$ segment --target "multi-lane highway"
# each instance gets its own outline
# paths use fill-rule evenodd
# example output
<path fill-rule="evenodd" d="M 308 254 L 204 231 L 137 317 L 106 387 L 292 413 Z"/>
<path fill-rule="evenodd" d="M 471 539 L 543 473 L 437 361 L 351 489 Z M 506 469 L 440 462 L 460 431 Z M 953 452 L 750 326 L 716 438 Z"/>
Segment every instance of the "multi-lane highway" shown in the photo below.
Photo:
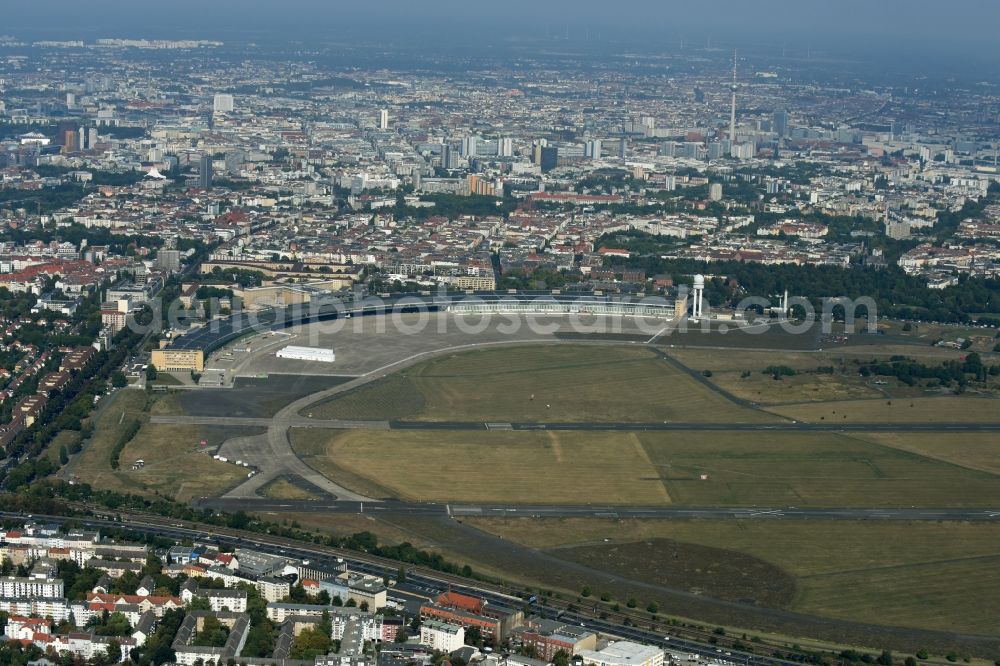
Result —
<path fill-rule="evenodd" d="M 300 560 L 308 560 L 310 568 L 337 568 L 345 563 L 353 570 L 383 577 L 395 578 L 399 562 L 338 549 L 290 541 L 282 538 L 207 526 L 201 526 L 151 517 L 127 516 L 125 523 L 106 520 L 55 516 L 35 516 L 35 518 L 58 523 L 71 520 L 75 525 L 99 529 L 128 529 L 138 533 L 198 542 L 212 542 L 220 545 L 247 548 Z M 732 649 L 724 649 L 707 641 L 703 643 L 678 636 L 669 636 L 634 625 L 629 626 L 614 622 L 587 607 L 579 608 L 542 597 L 530 604 L 539 612 L 608 636 L 627 639 L 658 646 L 673 653 L 692 654 L 717 661 L 750 666 L 791 666 L 794 662 Z M 484 598 L 492 607 L 518 609 L 528 605 L 518 591 L 407 565 L 407 588 L 426 594 L 428 598 L 448 590 Z M 1 518 L 25 519 L 24 515 L 0 512 Z M 412 598 L 412 592 L 405 595 Z"/>

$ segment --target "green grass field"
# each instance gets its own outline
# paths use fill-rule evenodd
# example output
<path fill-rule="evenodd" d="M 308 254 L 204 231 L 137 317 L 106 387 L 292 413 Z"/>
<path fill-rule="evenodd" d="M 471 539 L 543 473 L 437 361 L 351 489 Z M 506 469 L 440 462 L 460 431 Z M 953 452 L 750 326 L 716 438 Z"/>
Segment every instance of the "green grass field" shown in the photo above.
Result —
<path fill-rule="evenodd" d="M 259 493 L 263 496 L 274 499 L 301 500 L 317 499 L 314 495 L 285 479 L 277 479 L 267 484 Z"/>
<path fill-rule="evenodd" d="M 315 469 L 360 492 L 412 500 L 496 503 L 576 503 L 654 505 L 797 507 L 985 507 L 1000 506 L 1000 483 L 992 472 L 953 465 L 946 460 L 833 433 L 757 432 L 649 432 L 362 430 L 336 432 L 305 429 L 293 431 L 293 448 Z"/>
<path fill-rule="evenodd" d="M 733 551 L 768 562 L 794 578 L 797 590 L 787 607 L 800 612 L 872 623 L 991 635 L 995 634 L 1000 616 L 1000 524 L 808 521 L 693 521 L 569 519 L 495 519 L 477 518 L 464 521 L 522 544 L 576 557 L 564 547 L 582 543 L 612 553 L 612 549 L 656 539 L 666 539 Z M 649 557 L 644 571 L 640 563 L 631 569 L 631 576 L 653 581 L 660 577 L 663 561 Z M 717 568 L 721 576 L 737 577 L 735 582 L 717 581 L 716 585 L 742 585 L 739 569 Z M 703 579 L 703 572 L 688 578 L 691 582 Z M 781 585 L 784 578 L 778 575 L 774 583 Z"/>
<path fill-rule="evenodd" d="M 302 414 L 318 418 L 373 420 L 389 419 L 494 421 L 617 422 L 687 421 L 769 422 L 776 417 L 737 405 L 659 358 L 646 347 L 565 345 L 545 345 L 473 351 L 428 361 L 342 396 L 306 408 Z"/>
<path fill-rule="evenodd" d="M 981 471 L 1000 476 L 1000 436 L 994 433 L 955 432 L 957 433 L 870 433 L 861 438 L 879 444 L 973 470 Z"/>

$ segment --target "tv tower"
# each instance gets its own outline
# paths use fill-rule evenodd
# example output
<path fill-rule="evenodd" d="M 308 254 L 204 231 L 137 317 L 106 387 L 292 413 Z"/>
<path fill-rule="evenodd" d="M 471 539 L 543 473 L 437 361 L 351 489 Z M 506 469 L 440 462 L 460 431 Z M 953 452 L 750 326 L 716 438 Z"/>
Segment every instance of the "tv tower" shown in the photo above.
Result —
<path fill-rule="evenodd" d="M 736 142 L 736 100 L 738 87 L 736 78 L 737 70 L 737 52 L 734 48 L 733 68 L 731 90 L 732 94 L 731 99 L 731 111 L 729 136 L 731 145 L 735 146 Z"/>

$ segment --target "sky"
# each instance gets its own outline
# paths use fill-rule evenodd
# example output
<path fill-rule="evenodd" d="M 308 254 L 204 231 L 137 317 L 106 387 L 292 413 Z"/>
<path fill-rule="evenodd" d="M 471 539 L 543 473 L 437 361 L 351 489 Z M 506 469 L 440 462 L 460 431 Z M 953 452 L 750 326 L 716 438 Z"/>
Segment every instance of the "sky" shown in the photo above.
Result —
<path fill-rule="evenodd" d="M 0 31 L 26 37 L 89 38 L 102 36 L 236 38 L 286 40 L 367 38 L 411 43 L 470 44 L 570 34 L 571 40 L 596 39 L 647 46 L 682 40 L 728 47 L 741 45 L 804 48 L 838 54 L 860 53 L 927 61 L 959 57 L 1000 62 L 993 40 L 1000 17 L 1000 3 L 996 0 L 566 0 L 152 0 L 32 0 L 28 2 L 5 2 Z"/>

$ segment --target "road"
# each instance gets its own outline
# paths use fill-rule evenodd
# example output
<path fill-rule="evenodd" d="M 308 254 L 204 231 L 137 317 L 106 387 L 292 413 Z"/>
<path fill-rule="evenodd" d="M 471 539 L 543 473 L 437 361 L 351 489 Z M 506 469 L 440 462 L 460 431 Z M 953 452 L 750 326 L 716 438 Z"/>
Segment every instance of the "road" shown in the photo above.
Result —
<path fill-rule="evenodd" d="M 452 504 L 413 503 L 391 501 L 367 502 L 333 500 L 286 500 L 263 498 L 202 498 L 194 503 L 197 507 L 228 511 L 247 510 L 258 512 L 335 513 L 383 515 L 400 514 L 425 516 L 476 517 L 517 517 L 550 518 L 590 517 L 597 518 L 730 519 L 856 520 L 981 521 L 1000 521 L 1000 509 L 967 508 L 920 508 L 914 507 L 880 508 L 720 507 L 639 506 L 546 505 Z"/>
<path fill-rule="evenodd" d="M 377 576 L 395 578 L 401 563 L 364 553 L 289 540 L 281 537 L 203 525 L 165 518 L 124 514 L 115 521 L 82 517 L 34 516 L 35 519 L 58 523 L 71 520 L 77 526 L 101 529 L 127 529 L 142 534 L 243 548 L 250 548 L 272 554 L 310 561 L 310 567 L 333 568 L 345 563 L 352 570 Z M 638 611 L 612 612 L 601 606 L 560 599 L 540 596 L 533 608 L 535 612 L 583 627 L 606 636 L 623 638 L 657 646 L 673 653 L 689 653 L 712 659 L 750 666 L 791 666 L 797 662 L 720 647 L 715 642 L 725 645 L 729 638 L 720 638 L 704 630 L 702 641 L 698 631 L 689 626 L 682 628 L 647 628 L 648 616 Z M 490 606 L 502 608 L 521 608 L 525 606 L 523 591 L 514 588 L 478 581 L 406 564 L 406 586 L 431 597 L 448 590 L 485 599 Z M 795 619 L 803 618 L 825 627 L 836 624 L 849 628 L 876 629 L 882 632 L 881 644 L 892 645 L 897 635 L 912 638 L 913 630 L 855 624 L 849 621 L 817 619 L 787 611 L 772 610 L 768 612 Z M 975 650 L 989 653 L 996 648 L 996 637 L 968 636 L 917 630 L 918 634 L 949 644 L 972 646 Z M 25 520 L 25 515 L 0 512 L 2 518 Z M 773 648 L 763 645 L 760 649 L 769 652 Z M 622 624 L 627 617 L 632 625 Z"/>
<path fill-rule="evenodd" d="M 772 423 L 633 422 L 517 422 L 493 423 L 466 421 L 370 421 L 313 419 L 302 417 L 287 407 L 271 418 L 173 415 L 152 415 L 149 422 L 157 424 L 270 427 L 287 429 L 292 427 L 328 429 L 459 430 L 485 430 L 496 429 L 525 431 L 538 430 L 628 431 L 789 431 L 814 432 L 1000 432 L 1000 423 L 810 423 L 789 421 Z M 341 391 L 356 387 L 353 381 L 317 394 L 312 394 L 294 403 L 300 409 Z"/>

